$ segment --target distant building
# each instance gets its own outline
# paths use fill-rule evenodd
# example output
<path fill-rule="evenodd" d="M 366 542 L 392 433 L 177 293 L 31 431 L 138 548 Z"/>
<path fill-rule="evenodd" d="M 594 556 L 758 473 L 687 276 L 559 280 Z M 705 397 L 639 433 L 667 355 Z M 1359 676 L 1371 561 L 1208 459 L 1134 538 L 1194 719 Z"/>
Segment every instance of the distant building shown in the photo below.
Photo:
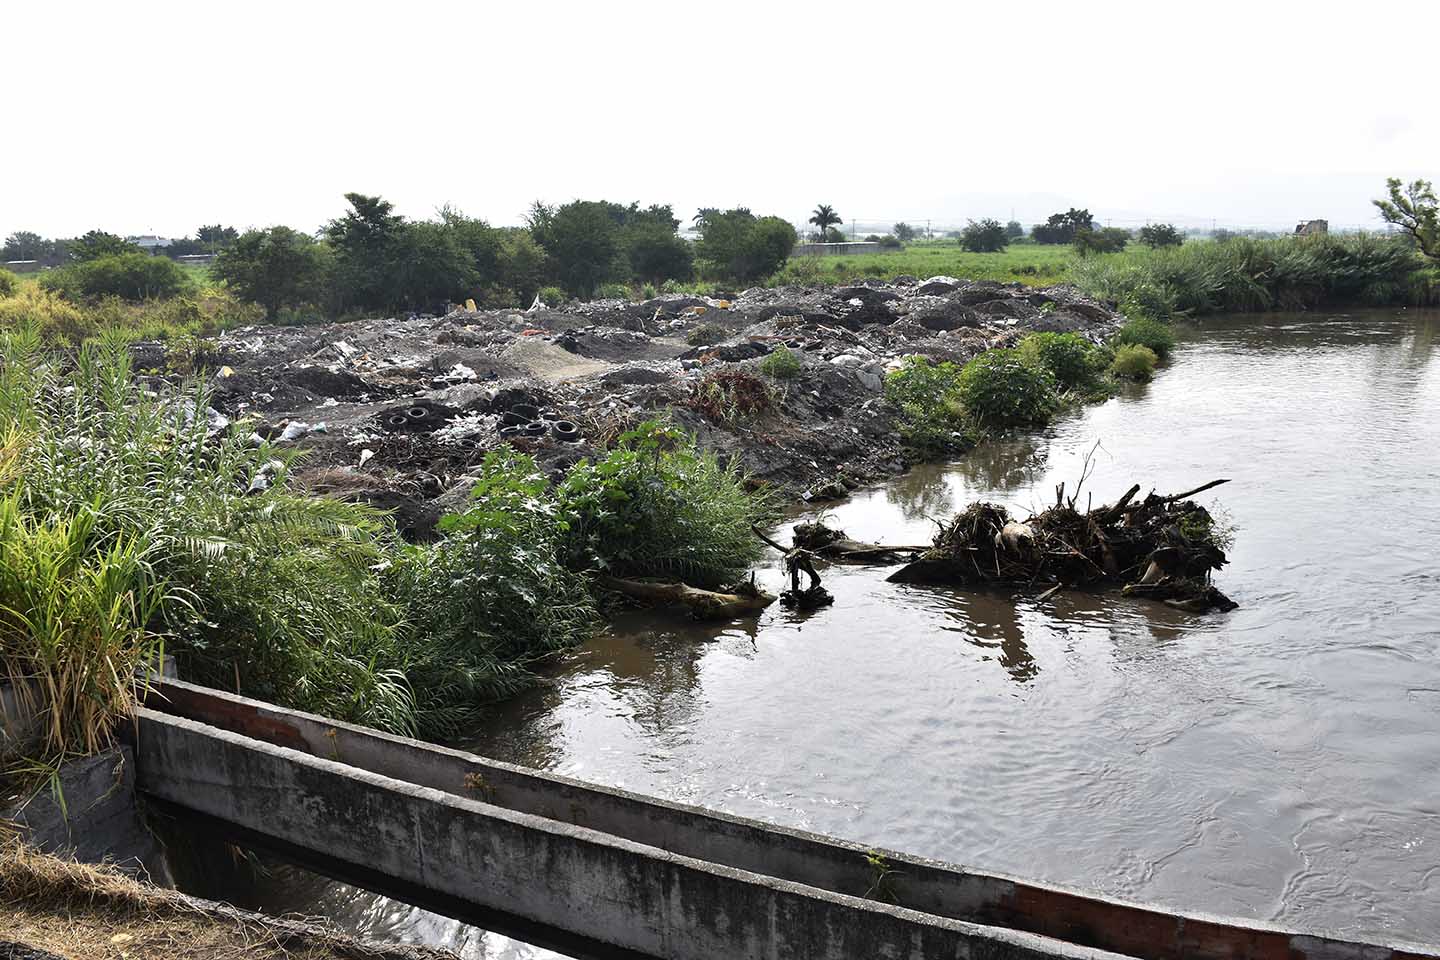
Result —
<path fill-rule="evenodd" d="M 189 254 L 180 256 L 175 258 L 178 263 L 204 265 L 213 263 L 215 259 L 215 255 L 211 253 L 204 253 L 200 254 Z"/>
<path fill-rule="evenodd" d="M 169 239 L 151 235 L 127 237 L 127 241 L 138 246 L 147 253 L 155 254 L 169 247 L 173 241 Z"/>
<path fill-rule="evenodd" d="M 1323 219 L 1318 219 L 1301 222 L 1297 225 L 1294 232 L 1296 236 L 1322 235 L 1328 234 L 1328 221 Z"/>
<path fill-rule="evenodd" d="M 7 261 L 0 265 L 6 270 L 18 274 L 39 272 L 41 269 L 41 263 L 37 260 L 16 260 L 14 261 Z"/>

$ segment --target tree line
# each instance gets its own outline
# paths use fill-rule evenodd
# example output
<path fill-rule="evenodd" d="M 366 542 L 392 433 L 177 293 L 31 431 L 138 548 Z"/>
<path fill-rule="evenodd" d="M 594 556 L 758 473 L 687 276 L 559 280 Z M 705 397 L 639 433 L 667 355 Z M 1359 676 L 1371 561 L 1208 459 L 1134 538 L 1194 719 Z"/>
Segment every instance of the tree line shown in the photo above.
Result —
<path fill-rule="evenodd" d="M 748 283 L 766 278 L 782 267 L 798 239 L 792 226 L 782 218 L 756 215 L 746 208 L 701 210 L 694 223 L 700 239 L 693 243 L 676 234 L 680 224 L 671 206 L 579 200 L 561 205 L 533 204 L 524 227 L 496 227 L 448 206 L 432 219 L 416 220 L 397 215 L 392 204 L 378 196 L 347 193 L 347 210 L 312 235 L 283 225 L 241 232 L 220 225 L 199 229 L 193 242 L 216 255 L 210 272 L 242 298 L 261 304 L 271 319 L 283 310 L 311 310 L 333 316 L 360 310 L 432 310 L 471 298 L 488 307 L 526 305 L 545 287 L 556 286 L 572 297 L 593 297 L 609 285 L 657 285 L 703 278 Z M 72 240 L 52 241 L 22 230 L 6 240 L 6 259 L 35 259 L 61 268 L 46 275 L 47 286 L 81 296 L 163 296 L 184 285 L 184 274 L 164 257 L 147 257 L 135 243 L 98 230 Z"/>

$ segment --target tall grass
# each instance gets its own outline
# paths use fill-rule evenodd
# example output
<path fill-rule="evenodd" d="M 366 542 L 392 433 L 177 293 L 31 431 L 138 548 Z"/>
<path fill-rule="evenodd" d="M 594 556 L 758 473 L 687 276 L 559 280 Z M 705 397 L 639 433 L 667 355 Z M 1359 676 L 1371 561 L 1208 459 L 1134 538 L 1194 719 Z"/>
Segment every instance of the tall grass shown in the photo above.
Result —
<path fill-rule="evenodd" d="M 92 302 L 77 302 L 34 284 L 21 284 L 9 297 L 0 292 L 0 331 L 28 327 L 35 329 L 46 343 L 64 346 L 77 346 L 89 340 L 104 338 L 118 343 L 145 340 L 176 340 L 214 335 L 228 328 L 259 322 L 263 317 L 263 310 L 254 304 L 242 303 L 221 288 L 204 288 L 182 297 L 134 303 L 111 297 Z"/>
<path fill-rule="evenodd" d="M 1119 302 L 1123 307 L 1158 318 L 1228 312 L 1314 309 L 1329 306 L 1379 306 L 1428 303 L 1440 300 L 1440 286 L 1419 256 L 1405 244 L 1393 238 L 1363 235 L 1267 239 L 1239 238 L 1223 242 L 1196 242 L 1146 253 L 1127 253 L 1088 258 L 1073 263 L 1071 280 L 1090 295 Z"/>

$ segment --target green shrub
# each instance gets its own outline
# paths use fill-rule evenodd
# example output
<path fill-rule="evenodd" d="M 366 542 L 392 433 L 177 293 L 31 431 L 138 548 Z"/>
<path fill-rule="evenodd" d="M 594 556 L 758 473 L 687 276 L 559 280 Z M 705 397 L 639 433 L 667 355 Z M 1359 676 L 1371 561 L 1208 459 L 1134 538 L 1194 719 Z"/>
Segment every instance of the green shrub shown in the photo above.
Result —
<path fill-rule="evenodd" d="M 658 294 L 655 284 L 651 282 L 647 282 L 642 285 L 640 293 L 641 299 L 646 300 L 654 299 Z"/>
<path fill-rule="evenodd" d="M 633 292 L 628 284 L 612 282 L 601 284 L 597 291 L 597 299 L 609 299 L 630 300 Z"/>
<path fill-rule="evenodd" d="M 901 437 L 909 446 L 924 455 L 933 455 L 967 446 L 972 440 L 964 407 L 958 397 L 959 369 L 949 362 L 936 364 L 924 357 L 912 356 L 906 358 L 900 368 L 887 375 L 884 390 L 885 397 L 899 409 L 898 426 Z"/>
<path fill-rule="evenodd" d="M 1006 426 L 1045 423 L 1058 407 L 1055 377 L 1043 367 L 1026 363 L 1019 350 L 998 349 L 985 352 L 967 363 L 958 376 L 956 395 L 966 410 L 982 424 L 988 426 Z"/>
<path fill-rule="evenodd" d="M 541 301 L 546 305 L 550 307 L 555 307 L 566 303 L 569 299 L 563 290 L 557 286 L 544 286 L 538 291 L 538 295 Z"/>
<path fill-rule="evenodd" d="M 17 292 L 19 288 L 19 279 L 14 273 L 0 268 L 0 298 L 4 298 L 14 296 Z"/>
<path fill-rule="evenodd" d="M 800 374 L 802 367 L 801 362 L 786 345 L 782 344 L 760 361 L 759 368 L 762 374 L 777 379 L 792 379 Z"/>
<path fill-rule="evenodd" d="M 39 283 L 47 289 L 60 293 L 72 301 L 95 300 L 108 296 L 134 301 L 169 298 L 191 291 L 194 285 L 182 267 L 167 258 L 137 252 L 105 256 L 74 264 L 43 274 Z"/>
<path fill-rule="evenodd" d="M 593 567 L 617 576 L 678 578 L 692 585 L 715 588 L 733 583 L 760 557 L 762 545 L 750 528 L 774 518 L 769 499 L 746 490 L 745 477 L 734 462 L 723 468 L 713 454 L 698 452 L 692 438 L 652 421 L 625 435 L 603 461 L 582 463 L 571 469 L 558 491 L 561 509 L 568 522 L 567 553 L 571 567 Z"/>
<path fill-rule="evenodd" d="M 1091 344 L 1078 334 L 1046 332 L 1028 335 L 1020 341 L 1018 349 L 1022 358 L 1049 371 L 1061 389 L 1070 390 L 1087 390 L 1095 385 L 1097 369 L 1093 356 L 1094 350 Z"/>
<path fill-rule="evenodd" d="M 1124 344 L 1116 349 L 1109 371 L 1116 377 L 1144 382 L 1151 379 L 1158 363 L 1158 358 L 1155 352 L 1146 346 L 1138 344 Z"/>
<path fill-rule="evenodd" d="M 1168 325 L 1142 316 L 1127 321 L 1111 339 L 1112 344 L 1117 347 L 1134 344 L 1147 347 L 1160 359 L 1166 359 L 1173 350 L 1176 343 L 1175 336 Z"/>

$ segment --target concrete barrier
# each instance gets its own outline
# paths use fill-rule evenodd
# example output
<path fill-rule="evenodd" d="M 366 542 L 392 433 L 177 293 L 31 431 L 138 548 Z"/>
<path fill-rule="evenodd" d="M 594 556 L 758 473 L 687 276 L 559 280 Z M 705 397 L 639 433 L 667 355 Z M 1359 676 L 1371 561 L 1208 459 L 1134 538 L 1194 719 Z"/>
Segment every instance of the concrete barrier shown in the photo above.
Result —
<path fill-rule="evenodd" d="M 649 956 L 671 960 L 714 960 L 729 957 L 763 960 L 853 960 L 857 958 L 1007 960 L 1106 960 L 1113 955 L 1030 934 L 943 918 L 675 854 L 623 838 L 413 784 L 142 707 L 136 714 L 140 790 L 172 803 L 337 858 L 346 859 L 431 890 Z"/>
<path fill-rule="evenodd" d="M 1049 938 L 1154 960 L 1299 960 L 1403 960 L 1436 954 L 1427 948 L 1356 944 L 1332 938 L 1307 936 L 1264 924 L 1173 913 L 960 867 L 572 780 L 168 679 L 154 688 L 147 703 L 158 709 L 308 755 L 556 823 L 583 828 L 688 858 L 821 890 L 844 897 L 862 898 L 874 893 L 877 872 L 870 857 L 881 857 L 888 870 L 885 892 L 907 908 L 965 923 L 1012 928 Z"/>

